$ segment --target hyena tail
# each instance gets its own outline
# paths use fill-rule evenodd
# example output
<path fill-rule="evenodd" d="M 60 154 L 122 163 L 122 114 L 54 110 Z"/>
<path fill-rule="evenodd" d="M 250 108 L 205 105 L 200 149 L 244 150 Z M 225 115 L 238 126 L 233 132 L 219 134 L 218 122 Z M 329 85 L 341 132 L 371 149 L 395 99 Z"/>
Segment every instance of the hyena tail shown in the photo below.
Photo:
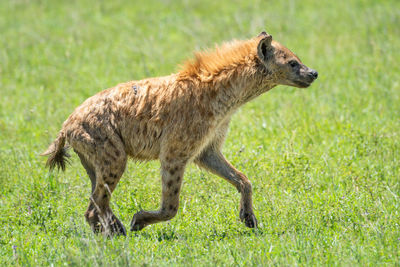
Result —
<path fill-rule="evenodd" d="M 55 141 L 51 144 L 50 145 L 46 151 L 39 155 L 44 156 L 48 156 L 47 162 L 46 163 L 46 167 L 49 167 L 50 170 L 53 170 L 57 165 L 57 168 L 63 170 L 61 171 L 65 171 L 66 165 L 69 162 L 68 159 L 70 156 L 67 152 L 68 147 L 65 144 L 65 133 L 61 131 Z"/>

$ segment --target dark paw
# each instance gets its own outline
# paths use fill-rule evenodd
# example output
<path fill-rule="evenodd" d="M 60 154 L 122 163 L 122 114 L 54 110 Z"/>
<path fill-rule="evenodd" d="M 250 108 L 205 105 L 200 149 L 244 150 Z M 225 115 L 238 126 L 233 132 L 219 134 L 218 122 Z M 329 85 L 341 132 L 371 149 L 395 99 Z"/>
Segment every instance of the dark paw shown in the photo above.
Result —
<path fill-rule="evenodd" d="M 114 216 L 113 220 L 109 223 L 109 231 L 112 236 L 119 235 L 127 236 L 126 230 L 123 224 Z"/>
<path fill-rule="evenodd" d="M 132 220 L 131 222 L 131 226 L 130 230 L 133 231 L 139 231 L 143 229 L 146 225 L 142 220 L 142 216 L 143 212 L 141 210 L 134 215 Z"/>
<path fill-rule="evenodd" d="M 257 228 L 257 220 L 254 214 L 250 214 L 249 216 L 245 217 L 244 222 L 245 220 L 245 225 L 250 228 Z"/>
<path fill-rule="evenodd" d="M 124 226 L 113 213 L 107 213 L 101 217 L 97 212 L 93 211 L 88 211 L 90 212 L 86 212 L 85 217 L 92 229 L 95 234 L 100 233 L 101 233 L 107 236 L 111 236 L 122 235 L 126 236 L 126 230 Z"/>
<path fill-rule="evenodd" d="M 242 209 L 240 212 L 240 217 L 241 221 L 245 223 L 246 227 L 253 228 L 257 228 L 257 220 L 254 214 L 252 213 L 245 213 Z"/>

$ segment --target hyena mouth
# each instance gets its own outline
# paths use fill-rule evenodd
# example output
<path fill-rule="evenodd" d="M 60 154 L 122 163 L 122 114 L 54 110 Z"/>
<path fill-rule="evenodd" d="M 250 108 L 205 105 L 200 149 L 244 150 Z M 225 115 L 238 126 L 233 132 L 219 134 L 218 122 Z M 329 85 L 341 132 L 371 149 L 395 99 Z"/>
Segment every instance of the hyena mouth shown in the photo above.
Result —
<path fill-rule="evenodd" d="M 296 85 L 301 88 L 306 88 L 310 86 L 312 82 L 296 81 L 295 80 Z"/>

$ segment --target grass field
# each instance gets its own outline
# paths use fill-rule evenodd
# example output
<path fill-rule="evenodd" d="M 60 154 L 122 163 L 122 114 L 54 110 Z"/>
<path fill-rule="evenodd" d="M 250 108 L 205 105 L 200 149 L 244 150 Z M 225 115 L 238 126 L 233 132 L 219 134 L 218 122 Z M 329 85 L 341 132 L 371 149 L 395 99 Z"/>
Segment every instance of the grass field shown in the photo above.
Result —
<path fill-rule="evenodd" d="M 102 266 L 116 265 L 149 266 L 180 265 L 184 266 L 321 265 L 400 265 L 400 52 L 400 2 L 367 0 L 239 1 L 78 1 L 38 1 L 9 0 L 0 3 L 0 265 L 43 266 L 51 265 Z M 225 40 L 250 38 L 265 30 L 300 56 L 305 64 L 319 71 L 319 79 L 308 89 L 304 90 L 280 86 L 243 107 L 234 117 L 224 151 L 233 164 L 248 175 L 253 184 L 255 213 L 261 226 L 256 230 L 247 229 L 238 219 L 239 194 L 231 185 L 221 179 L 191 165 L 186 172 L 178 215 L 172 221 L 147 227 L 143 231 L 112 239 L 93 235 L 83 216 L 88 204 L 90 182 L 76 155 L 65 173 L 49 173 L 44 167 L 45 159 L 38 156 L 55 137 L 63 121 L 83 100 L 99 91 L 124 81 L 168 74 L 177 70 L 177 65 L 192 55 L 192 51 L 212 46 Z M 134 213 L 140 209 L 157 209 L 161 192 L 158 162 L 130 163 L 112 198 L 112 208 L 127 227 Z"/>

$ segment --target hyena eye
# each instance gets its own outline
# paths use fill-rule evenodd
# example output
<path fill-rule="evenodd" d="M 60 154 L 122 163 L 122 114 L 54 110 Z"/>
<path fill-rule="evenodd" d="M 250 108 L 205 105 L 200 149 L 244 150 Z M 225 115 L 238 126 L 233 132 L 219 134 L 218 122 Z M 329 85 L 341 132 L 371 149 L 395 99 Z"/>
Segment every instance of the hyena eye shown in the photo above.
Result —
<path fill-rule="evenodd" d="M 293 68 L 298 66 L 300 64 L 295 60 L 291 60 L 289 63 L 289 65 Z"/>

